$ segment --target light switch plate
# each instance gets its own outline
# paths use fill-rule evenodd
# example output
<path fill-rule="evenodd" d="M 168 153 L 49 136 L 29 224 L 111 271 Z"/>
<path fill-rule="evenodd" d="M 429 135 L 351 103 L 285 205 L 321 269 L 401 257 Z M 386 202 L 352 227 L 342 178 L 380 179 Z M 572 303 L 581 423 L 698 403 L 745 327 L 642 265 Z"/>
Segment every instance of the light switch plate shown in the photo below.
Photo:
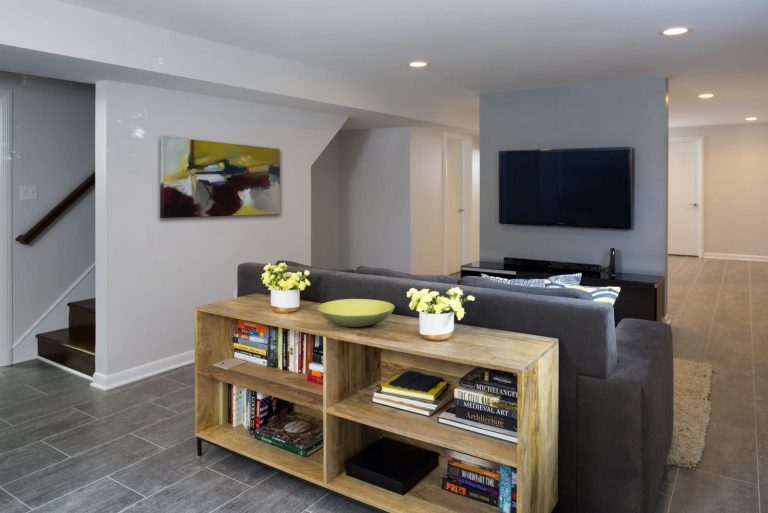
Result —
<path fill-rule="evenodd" d="M 30 200 L 37 200 L 37 189 L 35 185 L 23 185 L 19 187 L 19 198 L 21 201 Z"/>

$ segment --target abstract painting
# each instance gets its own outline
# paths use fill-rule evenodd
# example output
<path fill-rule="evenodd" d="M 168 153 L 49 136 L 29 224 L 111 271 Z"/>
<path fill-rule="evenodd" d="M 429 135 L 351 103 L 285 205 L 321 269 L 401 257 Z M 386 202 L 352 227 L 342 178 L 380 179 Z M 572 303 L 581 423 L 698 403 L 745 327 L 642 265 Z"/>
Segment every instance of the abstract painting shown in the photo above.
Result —
<path fill-rule="evenodd" d="M 281 209 L 280 149 L 241 145 L 173 137 L 161 137 L 161 218 L 223 216 L 247 216 L 278 215 Z"/>

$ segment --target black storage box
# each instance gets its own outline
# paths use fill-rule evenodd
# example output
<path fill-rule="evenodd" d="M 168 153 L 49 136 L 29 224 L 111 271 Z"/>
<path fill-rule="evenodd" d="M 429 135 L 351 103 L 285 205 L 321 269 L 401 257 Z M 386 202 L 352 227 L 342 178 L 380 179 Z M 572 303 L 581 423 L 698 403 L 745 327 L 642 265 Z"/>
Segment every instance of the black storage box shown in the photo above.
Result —
<path fill-rule="evenodd" d="M 406 493 L 438 465 L 439 455 L 438 453 L 383 437 L 346 462 L 346 473 L 351 476 L 402 495 Z"/>

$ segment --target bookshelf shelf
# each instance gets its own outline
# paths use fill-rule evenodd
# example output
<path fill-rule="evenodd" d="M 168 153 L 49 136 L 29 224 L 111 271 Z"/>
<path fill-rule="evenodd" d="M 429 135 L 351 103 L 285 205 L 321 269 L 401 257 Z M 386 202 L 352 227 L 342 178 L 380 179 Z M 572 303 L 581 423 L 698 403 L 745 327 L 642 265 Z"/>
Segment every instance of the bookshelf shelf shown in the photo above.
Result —
<path fill-rule="evenodd" d="M 518 467 L 517 452 L 517 444 L 492 438 L 438 423 L 436 414 L 426 417 L 371 402 L 376 385 L 366 388 L 347 399 L 327 408 L 328 414 L 392 433 L 440 447 L 451 449 L 514 467 Z"/>
<path fill-rule="evenodd" d="M 394 315 L 375 327 L 362 329 L 339 328 L 317 313 L 317 304 L 303 301 L 300 311 L 290 314 L 272 313 L 268 296 L 251 295 L 196 308 L 196 432 L 198 437 L 333 491 L 390 512 L 490 513 L 497 509 L 441 490 L 441 479 L 445 473 L 445 461 L 405 495 L 396 494 L 351 477 L 344 472 L 346 460 L 383 435 L 437 451 L 447 448 L 516 467 L 517 471 L 517 513 L 550 513 L 557 503 L 558 347 L 555 339 L 460 325 L 451 339 L 444 342 L 424 342 L 418 335 L 417 319 Z M 518 374 L 518 444 L 510 443 L 437 423 L 437 413 L 429 418 L 370 402 L 376 383 L 403 369 L 417 369 L 443 376 L 452 386 L 473 367 L 484 367 Z M 323 416 L 324 448 L 307 459 L 254 439 L 246 430 L 226 424 L 226 383 L 247 387 L 293 402 L 307 413 Z M 324 336 L 324 385 L 308 382 L 304 375 L 248 363 L 223 371 L 212 364 L 233 357 L 231 338 L 239 319 Z"/>
<path fill-rule="evenodd" d="M 252 390 L 257 390 L 270 395 L 280 396 L 281 398 L 306 407 L 322 410 L 323 406 L 323 385 L 307 381 L 305 375 L 263 366 L 246 362 L 234 368 L 226 370 L 211 366 L 206 369 L 199 371 L 202 375 L 230 384 L 246 387 Z"/>

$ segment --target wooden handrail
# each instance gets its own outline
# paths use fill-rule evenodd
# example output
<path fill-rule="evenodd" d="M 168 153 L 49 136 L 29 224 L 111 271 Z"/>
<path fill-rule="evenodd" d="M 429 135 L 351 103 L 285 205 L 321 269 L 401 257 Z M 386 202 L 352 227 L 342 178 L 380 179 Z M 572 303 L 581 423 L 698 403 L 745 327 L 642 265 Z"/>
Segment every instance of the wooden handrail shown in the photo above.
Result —
<path fill-rule="evenodd" d="M 77 187 L 55 206 L 30 229 L 25 233 L 18 236 L 15 240 L 20 243 L 26 245 L 30 245 L 48 228 L 54 223 L 71 207 L 95 185 L 95 173 L 93 173 L 81 183 Z"/>

